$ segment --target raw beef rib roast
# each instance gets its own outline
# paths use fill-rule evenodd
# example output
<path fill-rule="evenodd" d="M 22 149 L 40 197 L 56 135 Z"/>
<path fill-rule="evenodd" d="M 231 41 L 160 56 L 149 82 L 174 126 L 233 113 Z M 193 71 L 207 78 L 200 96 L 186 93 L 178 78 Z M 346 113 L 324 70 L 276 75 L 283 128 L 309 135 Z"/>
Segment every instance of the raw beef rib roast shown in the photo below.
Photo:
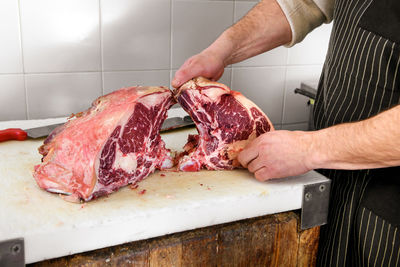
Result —
<path fill-rule="evenodd" d="M 240 93 L 229 89 L 228 87 L 220 83 L 210 81 L 204 78 L 200 77 L 189 81 L 181 86 L 175 93 L 175 97 L 184 109 L 189 113 L 196 125 L 199 135 L 189 135 L 188 141 L 184 148 L 184 155 L 179 159 L 178 166 L 179 170 L 186 171 L 197 171 L 204 167 L 210 170 L 232 169 L 241 166 L 237 159 L 238 153 L 252 140 L 264 133 L 273 130 L 272 124 L 265 114 L 252 102 Z"/>
<path fill-rule="evenodd" d="M 78 114 L 65 124 L 55 129 L 44 142 L 39 151 L 43 156 L 41 164 L 35 166 L 34 177 L 40 187 L 48 191 L 67 195 L 66 199 L 71 201 L 88 200 L 110 193 L 125 185 L 139 182 L 156 169 L 168 168 L 172 167 L 173 160 L 159 134 L 160 128 L 167 115 L 167 111 L 175 102 L 171 91 L 166 87 L 143 87 L 139 86 L 121 89 L 101 97 L 94 101 L 91 108 Z"/>

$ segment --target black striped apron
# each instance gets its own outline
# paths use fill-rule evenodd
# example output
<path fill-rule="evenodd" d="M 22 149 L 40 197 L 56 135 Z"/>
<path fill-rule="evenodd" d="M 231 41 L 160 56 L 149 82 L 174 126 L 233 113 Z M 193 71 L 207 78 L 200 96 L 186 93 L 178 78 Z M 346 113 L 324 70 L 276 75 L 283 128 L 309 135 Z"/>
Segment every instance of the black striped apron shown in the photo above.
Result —
<path fill-rule="evenodd" d="M 335 5 L 333 27 L 327 55 L 322 73 L 314 112 L 315 126 L 319 129 L 342 123 L 365 119 L 400 103 L 400 75 L 399 71 L 400 55 L 400 0 L 336 0 Z M 320 244 L 317 262 L 317 266 L 400 266 L 400 167 L 355 171 L 333 170 L 319 170 L 323 174 L 332 179 L 332 191 L 327 225 L 321 228 Z"/>

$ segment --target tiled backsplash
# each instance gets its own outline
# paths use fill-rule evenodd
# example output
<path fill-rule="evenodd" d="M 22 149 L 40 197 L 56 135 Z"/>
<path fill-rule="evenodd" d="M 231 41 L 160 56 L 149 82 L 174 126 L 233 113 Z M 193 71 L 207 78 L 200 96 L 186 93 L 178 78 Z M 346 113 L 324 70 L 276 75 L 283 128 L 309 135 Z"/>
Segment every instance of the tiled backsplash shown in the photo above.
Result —
<path fill-rule="evenodd" d="M 213 42 L 221 32 L 242 17 L 258 1 L 172 0 L 0 0 L 0 41 L 0 120 L 34 119 L 63 116 L 86 109 L 96 97 L 122 87 L 136 85 L 162 85 L 169 86 L 174 73 L 187 58 L 199 52 Z M 227 67 L 221 81 L 235 90 L 240 91 L 263 109 L 278 129 L 306 129 L 308 116 L 307 98 L 293 93 L 294 89 L 300 85 L 300 81 L 318 79 L 324 59 L 331 29 L 330 25 L 324 25 L 311 33 L 302 43 L 290 48 L 281 47 L 248 60 Z"/>

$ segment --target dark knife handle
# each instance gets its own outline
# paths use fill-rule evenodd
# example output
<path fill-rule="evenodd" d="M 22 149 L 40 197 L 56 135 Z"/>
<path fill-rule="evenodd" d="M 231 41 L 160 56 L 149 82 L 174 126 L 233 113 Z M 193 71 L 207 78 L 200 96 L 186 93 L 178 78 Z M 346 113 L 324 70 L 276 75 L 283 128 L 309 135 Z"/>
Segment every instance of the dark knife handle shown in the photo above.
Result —
<path fill-rule="evenodd" d="M 308 97 L 312 99 L 315 99 L 316 98 L 317 90 L 310 88 L 296 88 L 294 91 L 294 92 Z"/>
<path fill-rule="evenodd" d="M 17 128 L 9 128 L 11 129 L 0 130 L 0 142 L 11 140 L 17 140 L 21 141 L 26 140 L 27 136 L 27 132 L 21 129 Z"/>

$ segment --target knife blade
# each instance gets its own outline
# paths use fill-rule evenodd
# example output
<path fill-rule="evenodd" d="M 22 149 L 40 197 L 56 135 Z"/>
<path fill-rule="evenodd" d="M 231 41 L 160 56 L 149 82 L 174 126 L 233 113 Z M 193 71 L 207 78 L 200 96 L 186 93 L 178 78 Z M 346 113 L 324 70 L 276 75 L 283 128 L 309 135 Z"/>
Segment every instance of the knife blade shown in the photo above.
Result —
<path fill-rule="evenodd" d="M 36 138 L 44 137 L 49 135 L 53 130 L 59 126 L 65 124 L 63 123 L 57 123 L 59 124 L 55 124 L 38 127 L 22 130 L 24 129 L 16 128 L 10 128 L 2 130 L 0 130 L 0 142 L 4 141 L 13 140 L 17 140 L 22 141 L 27 139 L 27 137 Z"/>
<path fill-rule="evenodd" d="M 175 117 L 167 118 L 164 122 L 162 126 L 160 131 L 162 132 L 171 130 L 188 126 L 194 125 L 194 123 L 190 116 L 189 116 L 182 117 Z"/>
<path fill-rule="evenodd" d="M 65 123 L 58 123 L 44 126 L 27 129 L 24 130 L 19 128 L 11 128 L 0 130 L 0 142 L 12 140 L 17 140 L 22 141 L 27 139 L 27 137 L 34 138 L 34 139 L 48 136 L 53 130 L 59 126 Z M 175 117 L 167 118 L 164 122 L 161 128 L 161 132 L 172 130 L 178 128 L 194 125 L 194 123 L 189 115 L 184 117 Z"/>

